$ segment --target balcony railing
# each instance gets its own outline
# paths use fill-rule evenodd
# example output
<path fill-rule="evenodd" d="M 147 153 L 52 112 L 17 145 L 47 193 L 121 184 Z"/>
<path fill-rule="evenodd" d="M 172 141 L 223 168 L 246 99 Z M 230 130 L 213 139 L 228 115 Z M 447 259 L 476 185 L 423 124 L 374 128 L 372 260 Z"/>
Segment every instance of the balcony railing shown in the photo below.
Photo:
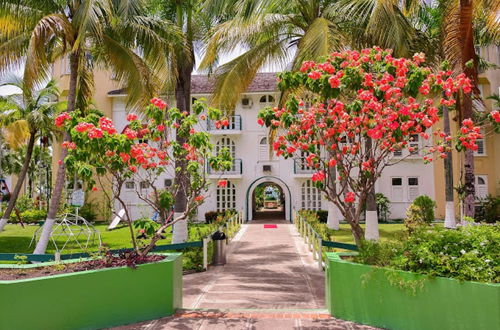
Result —
<path fill-rule="evenodd" d="M 208 166 L 207 171 L 209 175 L 241 175 L 242 173 L 242 159 L 237 158 L 232 160 L 232 165 L 230 169 L 228 170 L 224 170 L 220 171 L 218 170 L 212 169 L 210 165 Z"/>
<path fill-rule="evenodd" d="M 234 131 L 238 131 L 242 129 L 242 119 L 240 115 L 229 116 L 229 125 L 225 126 L 220 126 L 222 127 L 218 128 L 217 129 L 215 121 L 209 120 L 207 122 L 207 130 L 210 131 L 230 131 L 230 130 Z"/>
<path fill-rule="evenodd" d="M 311 174 L 317 171 L 315 168 L 307 165 L 307 162 L 305 158 L 295 158 L 294 161 L 294 174 Z"/>

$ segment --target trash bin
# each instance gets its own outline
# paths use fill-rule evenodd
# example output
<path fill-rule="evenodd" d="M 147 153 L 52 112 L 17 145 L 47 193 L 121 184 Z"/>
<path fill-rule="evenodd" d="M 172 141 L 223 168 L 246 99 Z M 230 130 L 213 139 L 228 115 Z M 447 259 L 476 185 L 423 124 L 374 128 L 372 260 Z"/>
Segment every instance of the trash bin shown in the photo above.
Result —
<path fill-rule="evenodd" d="M 226 253 L 225 249 L 226 241 L 226 234 L 220 231 L 216 231 L 212 236 L 212 240 L 214 241 L 214 244 L 213 265 L 225 265 L 226 261 Z"/>

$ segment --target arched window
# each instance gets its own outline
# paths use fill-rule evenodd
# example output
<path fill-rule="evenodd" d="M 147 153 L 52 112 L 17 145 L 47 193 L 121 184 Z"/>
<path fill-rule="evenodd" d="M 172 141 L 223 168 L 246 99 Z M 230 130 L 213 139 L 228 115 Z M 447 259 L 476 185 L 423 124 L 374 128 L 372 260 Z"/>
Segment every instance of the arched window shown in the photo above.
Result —
<path fill-rule="evenodd" d="M 311 210 L 321 210 L 321 194 L 319 190 L 313 184 L 311 180 L 306 180 L 302 185 L 301 191 L 302 205 L 302 209 Z"/>
<path fill-rule="evenodd" d="M 227 148 L 229 151 L 232 157 L 235 158 L 236 154 L 236 146 L 234 141 L 228 137 L 223 137 L 217 141 L 216 145 L 215 150 L 217 154 L 224 148 Z"/>
<path fill-rule="evenodd" d="M 274 96 L 270 95 L 263 95 L 259 100 L 261 106 L 270 106 L 274 105 L 275 101 L 275 100 Z"/>
<path fill-rule="evenodd" d="M 270 157 L 269 151 L 268 138 L 266 137 L 261 137 L 259 143 L 259 160 L 264 161 L 268 161 Z"/>
<path fill-rule="evenodd" d="M 228 181 L 226 187 L 217 187 L 216 194 L 216 203 L 217 211 L 236 210 L 236 191 L 235 186 L 232 182 Z"/>

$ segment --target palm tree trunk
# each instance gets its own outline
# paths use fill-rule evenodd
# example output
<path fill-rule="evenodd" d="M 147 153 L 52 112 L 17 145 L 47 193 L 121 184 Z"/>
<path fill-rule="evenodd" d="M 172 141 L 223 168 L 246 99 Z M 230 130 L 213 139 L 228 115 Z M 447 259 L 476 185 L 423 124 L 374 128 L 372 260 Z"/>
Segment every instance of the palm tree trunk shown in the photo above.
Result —
<path fill-rule="evenodd" d="M 61 199 L 65 183 L 66 169 L 64 161 L 67 154 L 67 149 L 63 148 L 62 147 L 60 157 L 60 162 L 57 173 L 56 180 L 46 220 L 43 226 L 42 232 L 35 248 L 34 254 L 41 254 L 45 253 L 52 229 L 55 222 Z M 67 112 L 71 113 L 75 110 L 79 60 L 80 52 L 77 51 L 70 54 L 70 74 L 67 104 Z M 65 131 L 63 138 L 64 141 L 70 141 L 69 133 Z"/>
<path fill-rule="evenodd" d="M 191 76 L 193 68 L 193 61 L 187 60 L 180 65 L 178 74 L 179 74 L 176 87 L 176 107 L 181 111 L 185 111 L 190 112 L 191 98 Z M 179 188 L 175 197 L 174 210 L 174 219 L 181 217 L 186 210 L 187 206 L 187 192 L 189 184 L 189 179 L 186 170 L 187 163 L 185 159 L 176 159 L 175 163 L 175 167 L 180 169 L 176 174 L 176 184 Z M 186 241 L 188 237 L 187 219 L 178 222 L 174 225 L 172 243 L 181 243 Z M 180 137 L 176 137 L 176 140 L 179 145 L 183 145 L 186 142 L 184 138 Z"/>
<path fill-rule="evenodd" d="M 30 132 L 30 136 L 27 148 L 25 159 L 21 170 L 19 174 L 18 180 L 14 189 L 12 193 L 7 207 L 0 221 L 0 231 L 2 231 L 4 227 L 7 223 L 14 208 L 21 189 L 27 174 L 33 152 L 34 146 L 35 144 L 36 132 Z"/>
<path fill-rule="evenodd" d="M 453 172 L 452 153 L 451 151 L 445 153 L 447 156 L 444 160 L 445 184 L 445 219 L 444 226 L 447 228 L 455 228 L 456 226 L 455 214 L 454 195 Z M 443 107 L 443 129 L 446 136 L 451 134 L 449 111 L 447 107 Z M 448 147 L 450 147 L 452 143 L 447 143 Z"/>
<path fill-rule="evenodd" d="M 462 43 L 462 71 L 473 81 L 473 86 L 477 86 L 477 74 L 475 50 L 473 36 L 472 17 L 473 19 L 473 0 L 460 0 L 460 28 Z M 467 149 L 465 153 L 464 166 L 464 178 L 465 182 L 464 215 L 470 217 L 474 218 L 475 214 L 475 190 L 474 159 L 474 155 L 472 150 Z M 470 94 L 464 94 L 461 104 L 462 106 L 462 119 L 468 119 L 473 117 L 472 99 Z"/>

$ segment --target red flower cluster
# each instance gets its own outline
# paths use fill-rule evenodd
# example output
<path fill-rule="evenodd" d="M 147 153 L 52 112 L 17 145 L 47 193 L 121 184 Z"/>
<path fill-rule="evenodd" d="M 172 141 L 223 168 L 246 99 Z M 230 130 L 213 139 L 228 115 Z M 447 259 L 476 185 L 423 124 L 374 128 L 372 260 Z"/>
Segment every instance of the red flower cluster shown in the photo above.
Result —
<path fill-rule="evenodd" d="M 471 149 L 475 151 L 478 149 L 478 145 L 476 144 L 476 140 L 482 138 L 481 132 L 480 134 L 481 128 L 478 126 L 474 126 L 472 119 L 466 119 L 462 121 L 462 126 L 460 129 L 460 133 L 459 140 L 461 145 L 467 149 Z"/>
<path fill-rule="evenodd" d="M 99 120 L 99 126 L 102 131 L 106 132 L 111 135 L 116 133 L 117 132 L 114 126 L 114 125 L 110 119 L 106 117 L 101 117 Z"/>
<path fill-rule="evenodd" d="M 58 127 L 62 127 L 66 121 L 71 119 L 71 117 L 68 112 L 64 112 L 55 118 L 55 125 Z"/>
<path fill-rule="evenodd" d="M 134 121 L 138 119 L 138 116 L 135 114 L 131 113 L 127 115 L 126 120 L 130 122 L 130 121 Z"/>
<path fill-rule="evenodd" d="M 218 187 L 226 187 L 228 183 L 228 181 L 226 180 L 219 180 L 217 184 Z"/>
<path fill-rule="evenodd" d="M 166 108 L 167 105 L 162 99 L 158 98 L 154 98 L 150 100 L 151 104 L 152 104 L 162 110 Z"/>
<path fill-rule="evenodd" d="M 500 112 L 496 110 L 494 110 L 490 112 L 490 114 L 493 119 L 496 123 L 500 123 Z"/>
<path fill-rule="evenodd" d="M 64 148 L 68 148 L 66 149 L 72 150 L 76 149 L 76 144 L 73 142 L 68 141 L 64 141 L 62 144 L 63 149 Z"/>
<path fill-rule="evenodd" d="M 356 196 L 354 192 L 348 192 L 347 194 L 346 192 L 345 198 L 345 202 L 350 203 L 351 203 L 355 202 Z"/>

